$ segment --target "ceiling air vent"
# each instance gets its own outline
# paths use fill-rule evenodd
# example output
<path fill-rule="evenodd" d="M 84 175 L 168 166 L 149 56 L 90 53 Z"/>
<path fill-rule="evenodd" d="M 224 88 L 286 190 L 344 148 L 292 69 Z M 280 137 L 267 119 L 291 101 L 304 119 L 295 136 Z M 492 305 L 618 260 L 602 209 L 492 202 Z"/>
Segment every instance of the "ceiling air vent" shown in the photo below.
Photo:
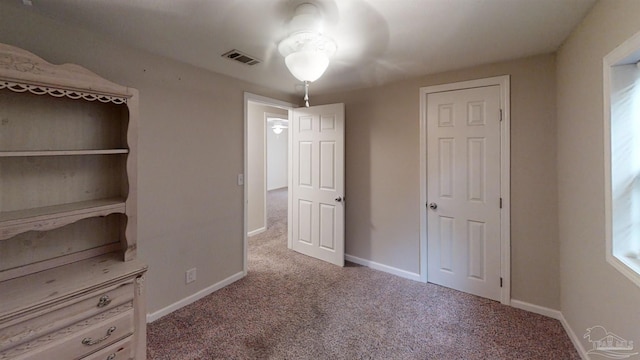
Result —
<path fill-rule="evenodd" d="M 251 56 L 241 52 L 235 49 L 232 50 L 227 52 L 221 56 L 247 65 L 255 65 L 260 63 L 261 61 Z"/>

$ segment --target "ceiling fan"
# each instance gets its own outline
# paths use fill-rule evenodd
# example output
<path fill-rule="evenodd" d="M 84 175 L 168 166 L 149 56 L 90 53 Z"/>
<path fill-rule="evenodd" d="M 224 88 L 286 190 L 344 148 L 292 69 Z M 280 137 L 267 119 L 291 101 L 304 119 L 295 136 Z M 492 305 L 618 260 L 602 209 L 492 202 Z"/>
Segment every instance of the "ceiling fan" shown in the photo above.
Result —
<path fill-rule="evenodd" d="M 285 59 L 285 64 L 294 77 L 303 82 L 305 87 L 304 101 L 306 107 L 309 107 L 309 84 L 321 77 L 329 65 L 330 57 L 334 55 L 337 49 L 336 41 L 324 34 L 324 23 L 322 15 L 316 5 L 309 3 L 302 3 L 295 8 L 294 14 L 289 23 L 289 35 L 278 44 L 278 50 Z"/>

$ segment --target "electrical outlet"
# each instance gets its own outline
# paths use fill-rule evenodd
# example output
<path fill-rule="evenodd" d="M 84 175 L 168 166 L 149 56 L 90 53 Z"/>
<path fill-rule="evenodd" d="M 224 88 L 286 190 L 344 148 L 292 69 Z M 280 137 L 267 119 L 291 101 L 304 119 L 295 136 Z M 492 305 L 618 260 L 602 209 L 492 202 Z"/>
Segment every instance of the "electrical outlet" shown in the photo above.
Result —
<path fill-rule="evenodd" d="M 195 281 L 196 281 L 196 268 L 192 268 L 192 269 L 187 270 L 185 280 L 187 284 L 191 283 Z"/>

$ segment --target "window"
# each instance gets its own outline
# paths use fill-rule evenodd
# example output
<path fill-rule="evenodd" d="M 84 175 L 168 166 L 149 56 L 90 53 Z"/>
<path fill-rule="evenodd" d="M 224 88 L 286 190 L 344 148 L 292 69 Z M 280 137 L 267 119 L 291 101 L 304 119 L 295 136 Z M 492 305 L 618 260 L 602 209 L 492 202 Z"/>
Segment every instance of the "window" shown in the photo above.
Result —
<path fill-rule="evenodd" d="M 605 57 L 604 64 L 605 146 L 606 221 L 607 261 L 618 270 L 640 286 L 640 64 L 640 32 Z"/>

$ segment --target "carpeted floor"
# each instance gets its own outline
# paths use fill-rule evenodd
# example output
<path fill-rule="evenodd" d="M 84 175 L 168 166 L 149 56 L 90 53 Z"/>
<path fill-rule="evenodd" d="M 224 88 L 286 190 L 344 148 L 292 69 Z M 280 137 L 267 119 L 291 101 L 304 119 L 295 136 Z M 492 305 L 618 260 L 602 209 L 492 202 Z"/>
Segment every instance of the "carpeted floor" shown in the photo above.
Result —
<path fill-rule="evenodd" d="M 249 274 L 241 280 L 148 325 L 148 358 L 173 360 L 192 359 L 461 359 L 580 359 L 558 321 L 436 285 L 419 283 L 349 263 L 342 269 L 288 250 L 286 246 L 286 190 L 269 193 L 268 231 L 249 239 Z"/>

